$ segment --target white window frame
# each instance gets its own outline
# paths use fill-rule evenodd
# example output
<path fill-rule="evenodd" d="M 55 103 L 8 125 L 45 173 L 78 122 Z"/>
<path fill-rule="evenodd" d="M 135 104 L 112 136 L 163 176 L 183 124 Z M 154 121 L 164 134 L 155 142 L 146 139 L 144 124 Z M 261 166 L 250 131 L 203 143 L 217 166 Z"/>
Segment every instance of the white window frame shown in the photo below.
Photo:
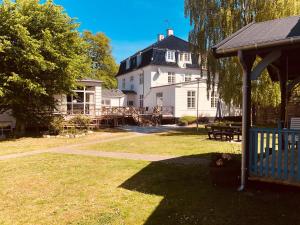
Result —
<path fill-rule="evenodd" d="M 179 53 L 179 61 L 185 63 L 192 63 L 191 57 L 191 53 L 184 52 L 180 52 L 182 53 Z"/>
<path fill-rule="evenodd" d="M 215 90 L 214 94 L 212 91 L 211 96 L 211 108 L 217 108 L 218 101 L 219 99 L 217 94 Z"/>
<path fill-rule="evenodd" d="M 195 109 L 196 107 L 196 91 L 192 90 L 188 90 L 187 93 L 187 108 L 190 109 Z"/>
<path fill-rule="evenodd" d="M 134 80 L 134 76 L 130 76 L 130 82 L 133 82 Z"/>
<path fill-rule="evenodd" d="M 130 58 L 126 59 L 126 69 L 127 71 L 130 67 Z"/>
<path fill-rule="evenodd" d="M 124 77 L 122 80 L 122 89 L 125 90 L 126 88 L 126 79 Z"/>
<path fill-rule="evenodd" d="M 167 50 L 166 55 L 166 61 L 169 62 L 175 62 L 176 61 L 175 56 L 175 51 L 173 51 Z"/>
<path fill-rule="evenodd" d="M 139 84 L 141 84 L 141 86 L 144 82 L 144 75 L 142 72 L 139 76 Z"/>
<path fill-rule="evenodd" d="M 176 83 L 176 76 L 175 72 L 168 72 L 168 84 L 172 84 Z"/>
<path fill-rule="evenodd" d="M 104 99 L 106 98 L 102 99 L 102 106 L 107 107 L 111 107 L 111 99 Z"/>
<path fill-rule="evenodd" d="M 144 106 L 144 95 L 142 94 L 140 95 L 139 96 L 139 104 L 140 108 L 143 108 Z"/>
<path fill-rule="evenodd" d="M 134 90 L 134 84 L 131 84 L 130 86 L 130 90 Z"/>
<path fill-rule="evenodd" d="M 192 74 L 185 74 L 184 77 L 184 82 L 188 82 L 192 81 Z"/>
<path fill-rule="evenodd" d="M 137 66 L 138 68 L 141 64 L 142 60 L 142 56 L 143 55 L 139 54 L 137 56 Z"/>

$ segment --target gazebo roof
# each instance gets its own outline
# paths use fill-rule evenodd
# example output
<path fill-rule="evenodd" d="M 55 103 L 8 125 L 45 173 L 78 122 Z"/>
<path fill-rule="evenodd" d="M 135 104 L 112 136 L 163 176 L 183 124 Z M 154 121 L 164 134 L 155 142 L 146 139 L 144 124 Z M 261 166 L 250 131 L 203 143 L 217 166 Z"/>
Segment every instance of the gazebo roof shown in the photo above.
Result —
<path fill-rule="evenodd" d="M 288 80 L 293 80 L 300 76 L 299 51 L 300 53 L 300 16 L 293 16 L 290 17 L 257 23 L 251 23 L 238 31 L 218 44 L 212 47 L 212 50 L 215 57 L 219 58 L 237 56 L 239 51 L 243 51 L 246 54 L 251 55 L 256 55 L 263 58 L 275 50 L 281 51 L 281 56 L 267 68 L 272 79 L 273 80 L 278 80 L 278 76 L 274 68 L 278 68 L 282 72 L 288 75 Z"/>

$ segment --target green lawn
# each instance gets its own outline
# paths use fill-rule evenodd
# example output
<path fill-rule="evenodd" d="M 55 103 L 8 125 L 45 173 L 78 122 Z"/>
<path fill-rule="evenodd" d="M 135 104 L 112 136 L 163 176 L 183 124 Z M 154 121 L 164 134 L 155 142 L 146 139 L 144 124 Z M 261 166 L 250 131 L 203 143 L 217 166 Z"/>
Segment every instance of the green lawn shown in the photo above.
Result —
<path fill-rule="evenodd" d="M 54 224 L 109 225 L 140 225 L 144 224 L 169 225 L 183 224 L 188 225 L 236 225 L 251 225 L 255 224 L 270 225 L 300 224 L 299 212 L 300 208 L 300 192 L 279 191 L 266 189 L 257 190 L 253 188 L 243 193 L 237 192 L 235 188 L 227 189 L 212 186 L 209 179 L 208 169 L 200 166 L 182 166 L 171 164 L 151 163 L 136 161 L 106 159 L 90 157 L 50 154 L 43 154 L 30 157 L 4 161 L 0 161 L 0 224 L 31 224 L 40 225 Z"/>
<path fill-rule="evenodd" d="M 109 139 L 111 138 L 125 136 L 130 134 L 126 132 L 119 130 L 113 129 L 115 130 L 109 129 L 103 129 L 101 132 L 101 130 L 83 137 L 77 138 L 54 138 L 32 137 L 27 137 L 15 139 L 5 140 L 0 140 L 0 155 L 4 155 L 16 153 L 26 152 L 36 150 L 44 149 L 61 146 L 65 146 L 75 144 L 87 143 L 99 140 Z"/>
<path fill-rule="evenodd" d="M 185 155 L 202 154 L 214 152 L 223 152 L 240 153 L 241 143 L 233 143 L 210 140 L 207 139 L 207 135 L 204 129 L 200 129 L 199 133 L 196 132 L 195 128 L 188 128 L 161 134 L 157 134 L 149 136 L 137 137 L 130 139 L 120 141 L 111 143 L 105 143 L 95 144 L 88 146 L 84 146 L 80 149 L 91 150 L 120 152 L 140 153 L 151 154 L 172 155 L 181 156 Z"/>

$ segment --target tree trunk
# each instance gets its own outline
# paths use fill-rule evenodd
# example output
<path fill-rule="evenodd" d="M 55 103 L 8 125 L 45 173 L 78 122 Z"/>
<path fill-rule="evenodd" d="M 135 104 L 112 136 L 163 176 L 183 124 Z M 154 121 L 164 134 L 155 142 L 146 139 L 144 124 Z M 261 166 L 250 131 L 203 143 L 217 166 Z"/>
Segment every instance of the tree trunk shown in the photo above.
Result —
<path fill-rule="evenodd" d="M 19 119 L 17 119 L 16 122 L 16 128 L 15 132 L 16 136 L 24 136 L 25 134 L 25 129 L 26 127 L 24 122 L 23 124 L 23 121 Z"/>

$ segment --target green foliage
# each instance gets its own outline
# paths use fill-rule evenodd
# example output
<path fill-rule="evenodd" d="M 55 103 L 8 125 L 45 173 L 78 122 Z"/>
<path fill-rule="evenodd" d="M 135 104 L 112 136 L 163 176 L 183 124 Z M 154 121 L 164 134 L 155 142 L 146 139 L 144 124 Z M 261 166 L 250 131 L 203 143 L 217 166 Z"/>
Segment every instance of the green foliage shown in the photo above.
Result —
<path fill-rule="evenodd" d="M 87 116 L 82 115 L 79 115 L 75 116 L 67 122 L 70 124 L 75 125 L 75 127 L 79 127 L 84 129 L 88 129 L 90 125 L 91 121 L 91 118 Z"/>
<path fill-rule="evenodd" d="M 268 75 L 265 71 L 260 78 L 256 81 L 252 81 L 252 100 L 253 104 L 259 105 L 265 107 L 275 107 L 279 105 L 281 101 L 280 86 L 278 82 L 274 83 L 272 81 Z"/>
<path fill-rule="evenodd" d="M 88 43 L 89 47 L 89 55 L 92 59 L 93 63 L 94 74 L 94 78 L 102 80 L 105 88 L 117 88 L 117 82 L 115 76 L 118 70 L 118 67 L 112 55 L 111 49 L 110 42 L 109 38 L 103 33 L 96 33 L 95 35 L 88 31 L 84 31 L 84 40 Z"/>
<path fill-rule="evenodd" d="M 210 52 L 210 48 L 225 38 L 229 36 L 247 24 L 255 20 L 257 22 L 294 15 L 300 14 L 300 4 L 299 0 L 268 0 L 264 1 L 258 0 L 214 0 L 210 1 L 204 0 L 185 0 L 185 15 L 190 18 L 190 22 L 193 27 L 189 35 L 189 39 L 194 45 L 194 51 L 201 54 L 203 56 L 207 56 L 208 70 L 208 90 L 213 86 L 216 74 L 219 74 L 219 89 L 221 98 L 228 104 L 240 105 L 242 100 L 241 96 L 242 87 L 241 70 L 237 62 L 237 58 L 233 58 L 220 60 L 216 60 Z M 276 96 L 276 99 L 271 104 L 280 104 L 277 100 L 278 92 L 278 84 L 273 85 L 263 77 L 260 81 L 262 86 L 269 86 L 262 93 L 256 92 L 253 98 L 255 100 L 261 99 L 261 104 L 268 103 L 269 96 Z"/>
<path fill-rule="evenodd" d="M 26 125 L 39 123 L 46 118 L 48 119 L 55 107 L 55 103 L 54 95 L 71 92 L 75 85 L 77 79 L 84 75 L 89 75 L 91 62 L 87 56 L 87 46 L 76 29 L 78 28 L 78 24 L 64 12 L 63 8 L 54 4 L 51 0 L 41 4 L 39 0 L 23 0 L 15 1 L 5 0 L 0 5 L 0 112 L 10 109 L 17 120 L 17 126 L 21 124 Z"/>
<path fill-rule="evenodd" d="M 178 124 L 184 126 L 192 124 L 196 122 L 197 118 L 198 117 L 192 116 L 184 116 L 180 118 L 178 122 Z"/>
<path fill-rule="evenodd" d="M 64 130 L 64 125 L 65 121 L 63 117 L 61 116 L 56 116 L 54 117 L 53 117 L 49 125 L 49 130 L 51 134 L 55 134 L 56 135 L 61 134 Z"/>

